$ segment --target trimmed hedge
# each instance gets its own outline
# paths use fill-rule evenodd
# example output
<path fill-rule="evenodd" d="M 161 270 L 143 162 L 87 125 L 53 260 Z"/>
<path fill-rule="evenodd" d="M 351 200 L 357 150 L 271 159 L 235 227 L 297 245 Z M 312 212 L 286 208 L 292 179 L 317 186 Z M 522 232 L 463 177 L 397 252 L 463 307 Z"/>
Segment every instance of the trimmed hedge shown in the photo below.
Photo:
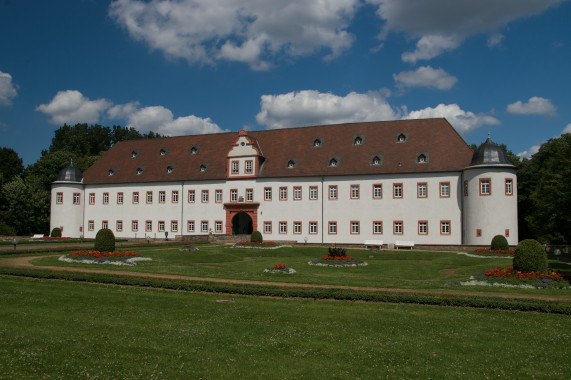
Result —
<path fill-rule="evenodd" d="M 56 227 L 52 229 L 50 236 L 53 237 L 62 237 L 62 232 L 60 228 Z"/>
<path fill-rule="evenodd" d="M 538 312 L 571 315 L 571 304 L 564 302 L 530 299 L 521 299 L 442 294 L 429 294 L 399 293 L 387 291 L 360 291 L 336 288 L 321 288 L 281 287 L 277 285 L 260 285 L 225 283 L 171 279 L 167 279 L 93 273 L 54 271 L 44 269 L 22 268 L 6 268 L 0 267 L 0 274 L 37 278 L 99 283 L 156 288 L 162 289 L 258 296 L 285 297 L 317 299 L 328 299 L 350 301 L 419 304 L 445 306 L 468 307 Z"/>
<path fill-rule="evenodd" d="M 491 250 L 501 250 L 505 251 L 509 250 L 509 245 L 507 239 L 502 235 L 498 235 L 494 236 L 491 242 Z"/>
<path fill-rule="evenodd" d="M 547 255 L 544 248 L 537 240 L 532 239 L 528 239 L 520 242 L 515 249 L 513 261 L 513 265 L 514 269 L 524 272 L 534 272 L 545 273 L 548 267 L 547 260 Z"/>
<path fill-rule="evenodd" d="M 263 237 L 260 231 L 253 231 L 251 235 L 251 242 L 258 243 L 262 243 L 263 241 Z"/>
<path fill-rule="evenodd" d="M 104 252 L 115 252 L 115 237 L 113 233 L 110 229 L 102 229 L 97 232 L 95 240 L 94 249 L 95 251 Z"/>

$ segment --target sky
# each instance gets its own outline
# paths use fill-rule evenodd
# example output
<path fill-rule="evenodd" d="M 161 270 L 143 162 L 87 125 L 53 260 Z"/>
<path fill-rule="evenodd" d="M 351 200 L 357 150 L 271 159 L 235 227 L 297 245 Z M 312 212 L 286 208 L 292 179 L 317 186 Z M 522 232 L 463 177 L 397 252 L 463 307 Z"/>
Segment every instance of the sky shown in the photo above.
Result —
<path fill-rule="evenodd" d="M 169 136 L 248 130 L 259 130 L 352 122 L 445 117 L 468 144 L 480 144 L 490 137 L 522 157 L 529 157 L 547 140 L 571 131 L 571 0 L 175 0 L 157 1 L 121 0 L 0 0 L 0 146 L 15 149 L 26 165 L 34 163 L 49 146 L 56 130 L 64 124 L 80 123 L 129 126 L 143 133 L 152 131 Z"/>

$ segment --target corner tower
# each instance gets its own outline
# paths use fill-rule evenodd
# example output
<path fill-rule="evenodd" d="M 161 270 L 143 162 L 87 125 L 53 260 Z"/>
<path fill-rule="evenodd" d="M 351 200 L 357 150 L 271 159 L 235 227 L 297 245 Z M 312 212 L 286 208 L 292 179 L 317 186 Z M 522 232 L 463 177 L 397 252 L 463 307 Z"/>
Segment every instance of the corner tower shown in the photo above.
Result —
<path fill-rule="evenodd" d="M 50 231 L 57 227 L 61 228 L 63 237 L 68 237 L 77 238 L 83 235 L 84 194 L 83 173 L 78 169 L 70 161 L 70 165 L 60 171 L 57 180 L 52 183 L 51 190 L 51 206 Z"/>
<path fill-rule="evenodd" d="M 474 153 L 470 165 L 463 170 L 463 244 L 488 246 L 495 235 L 504 235 L 510 245 L 516 245 L 518 241 L 517 196 L 517 181 L 516 168 L 508 160 L 503 150 L 489 138 Z"/>

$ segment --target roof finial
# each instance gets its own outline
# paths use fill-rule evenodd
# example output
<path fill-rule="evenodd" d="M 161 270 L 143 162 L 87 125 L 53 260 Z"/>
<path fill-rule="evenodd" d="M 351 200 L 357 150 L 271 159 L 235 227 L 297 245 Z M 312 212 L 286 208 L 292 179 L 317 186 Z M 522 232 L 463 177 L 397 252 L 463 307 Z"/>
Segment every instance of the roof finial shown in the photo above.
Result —
<path fill-rule="evenodd" d="M 492 140 L 491 139 L 491 133 L 489 130 L 488 135 L 488 139 Z"/>

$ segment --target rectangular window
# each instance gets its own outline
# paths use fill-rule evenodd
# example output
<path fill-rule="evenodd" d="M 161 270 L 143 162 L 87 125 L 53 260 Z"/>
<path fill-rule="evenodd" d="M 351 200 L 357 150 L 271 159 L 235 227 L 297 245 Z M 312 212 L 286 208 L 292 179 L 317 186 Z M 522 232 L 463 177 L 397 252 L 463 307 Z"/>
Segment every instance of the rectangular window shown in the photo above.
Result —
<path fill-rule="evenodd" d="M 94 222 L 93 220 L 89 220 L 88 223 L 88 230 L 90 231 L 94 231 Z"/>
<path fill-rule="evenodd" d="M 201 221 L 201 231 L 204 233 L 208 232 L 208 221 Z"/>
<path fill-rule="evenodd" d="M 272 199 L 272 188 L 270 187 L 265 187 L 264 190 L 264 200 L 267 201 L 271 201 Z"/>
<path fill-rule="evenodd" d="M 510 235 L 510 230 L 509 229 L 505 229 L 505 237 L 509 237 Z"/>
<path fill-rule="evenodd" d="M 398 235 L 402 235 L 403 233 L 403 221 L 394 221 L 393 224 L 393 234 Z"/>
<path fill-rule="evenodd" d="M 253 189 L 246 189 L 246 201 L 248 202 L 252 202 L 253 200 Z"/>
<path fill-rule="evenodd" d="M 328 233 L 331 234 L 337 234 L 337 222 L 335 221 L 330 221 L 328 224 Z"/>
<path fill-rule="evenodd" d="M 279 233 L 282 234 L 286 234 L 287 232 L 287 222 L 279 222 Z"/>
<path fill-rule="evenodd" d="M 195 230 L 195 222 L 193 220 L 189 220 L 188 222 L 187 220 L 187 232 L 194 232 Z"/>
<path fill-rule="evenodd" d="M 108 221 L 104 220 L 103 222 L 102 220 L 102 229 L 108 229 L 109 227 Z"/>
<path fill-rule="evenodd" d="M 237 161 L 232 161 L 231 166 L 232 164 L 232 174 L 238 174 L 239 172 L 239 162 Z"/>
<path fill-rule="evenodd" d="M 268 221 L 265 221 L 264 224 L 264 233 L 267 234 L 271 234 L 272 232 L 272 222 Z"/>
<path fill-rule="evenodd" d="M 171 232 L 178 232 L 178 221 L 173 220 L 172 222 L 171 220 Z"/>
<path fill-rule="evenodd" d="M 164 191 L 159 191 L 159 202 L 160 204 L 164 204 L 166 200 L 166 192 Z"/>
<path fill-rule="evenodd" d="M 209 190 L 202 190 L 202 195 L 201 200 L 202 198 L 202 203 L 208 203 L 209 201 Z"/>
<path fill-rule="evenodd" d="M 296 222 L 293 222 L 293 233 L 296 234 L 301 234 L 302 230 L 302 223 L 298 221 L 294 221 Z"/>
<path fill-rule="evenodd" d="M 174 203 L 178 203 L 179 199 L 179 191 L 175 190 L 173 190 L 171 194 L 171 202 Z"/>
<path fill-rule="evenodd" d="M 280 199 L 281 201 L 286 200 L 287 200 L 287 187 L 280 187 L 279 189 Z"/>
<path fill-rule="evenodd" d="M 421 235 L 427 235 L 428 233 L 428 221 L 419 221 L 418 224 L 418 234 Z"/>
<path fill-rule="evenodd" d="M 373 187 L 373 199 L 382 199 L 382 184 L 374 184 Z"/>
<path fill-rule="evenodd" d="M 230 198 L 231 202 L 237 202 L 238 198 L 238 190 L 236 189 L 231 189 L 230 192 Z"/>
<path fill-rule="evenodd" d="M 383 230 L 382 221 L 373 221 L 373 234 L 382 234 L 383 232 Z"/>
<path fill-rule="evenodd" d="M 188 190 L 188 203 L 195 203 L 195 190 Z"/>
<path fill-rule="evenodd" d="M 136 220 L 132 220 L 132 230 L 133 232 L 137 232 L 138 230 L 138 221 Z"/>
<path fill-rule="evenodd" d="M 158 224 L 158 231 L 161 232 L 165 232 L 165 222 L 163 221 L 159 221 Z"/>
<path fill-rule="evenodd" d="M 483 196 L 487 196 L 491 195 L 491 179 L 489 178 L 483 178 L 479 180 L 480 186 L 480 195 Z"/>
<path fill-rule="evenodd" d="M 249 160 L 245 162 L 245 173 L 250 174 L 254 173 L 253 172 L 253 161 L 251 160 Z"/>
<path fill-rule="evenodd" d="M 425 183 L 417 183 L 417 197 L 420 198 L 427 198 L 427 183 L 423 182 Z"/>
<path fill-rule="evenodd" d="M 146 203 L 148 204 L 152 204 L 153 202 L 153 195 L 152 191 L 147 191 L 146 196 Z"/>
<path fill-rule="evenodd" d="M 451 197 L 450 196 L 450 183 L 448 182 L 440 182 L 440 197 L 445 198 Z"/>
<path fill-rule="evenodd" d="M 132 203 L 134 204 L 138 204 L 139 202 L 139 192 L 133 192 L 132 195 Z"/>
<path fill-rule="evenodd" d="M 513 195 L 513 179 L 506 178 L 505 181 L 505 195 L 509 195 L 509 196 Z"/>
<path fill-rule="evenodd" d="M 360 186 L 358 185 L 351 185 L 350 196 L 351 199 L 359 199 L 360 195 Z"/>
<path fill-rule="evenodd" d="M 476 229 L 476 235 L 477 237 L 481 237 L 482 235 L 482 230 L 480 229 Z"/>
<path fill-rule="evenodd" d="M 122 232 L 123 230 L 123 222 L 121 220 L 117 220 L 119 221 L 116 221 L 116 231 L 118 232 Z"/>
<path fill-rule="evenodd" d="M 338 198 L 338 191 L 337 185 L 330 185 L 329 188 L 329 199 L 332 200 L 337 200 Z"/>
<path fill-rule="evenodd" d="M 393 184 L 393 198 L 403 198 L 403 184 L 401 183 L 397 183 Z"/>
<path fill-rule="evenodd" d="M 222 203 L 223 199 L 223 191 L 221 189 L 217 189 L 216 191 L 215 189 L 215 202 L 218 203 Z"/>
<path fill-rule="evenodd" d="M 464 182 L 464 196 L 467 197 L 468 195 L 468 182 L 466 179 Z"/>
<path fill-rule="evenodd" d="M 62 204 L 63 202 L 63 192 L 58 192 L 56 195 L 56 203 L 58 204 Z"/>
<path fill-rule="evenodd" d="M 296 200 L 301 200 L 302 198 L 302 188 L 299 186 L 294 186 L 293 191 L 293 199 Z"/>
<path fill-rule="evenodd" d="M 123 192 L 118 192 L 117 195 L 117 203 L 118 205 L 122 205 L 124 201 L 124 197 Z"/>
<path fill-rule="evenodd" d="M 80 203 L 80 193 L 73 193 L 73 204 L 75 205 L 79 205 Z"/>
<path fill-rule="evenodd" d="M 312 200 L 317 200 L 318 198 L 318 187 L 316 186 L 310 186 L 309 191 L 309 199 Z"/>
<path fill-rule="evenodd" d="M 316 222 L 309 222 L 309 234 L 317 234 L 318 232 L 318 223 Z"/>
<path fill-rule="evenodd" d="M 147 220 L 146 222 L 145 220 L 145 232 L 152 232 L 152 221 Z"/>
<path fill-rule="evenodd" d="M 89 203 L 90 205 L 94 205 L 95 203 L 95 193 L 90 193 L 89 196 Z"/>
<path fill-rule="evenodd" d="M 360 232 L 360 222 L 358 221 L 351 221 L 350 224 L 351 228 L 350 233 L 353 234 L 359 234 Z"/>
<path fill-rule="evenodd" d="M 223 226 L 222 221 L 215 221 L 215 232 L 218 233 L 222 233 Z"/>
<path fill-rule="evenodd" d="M 440 231 L 441 235 L 450 235 L 450 221 L 441 221 L 440 224 Z"/>
<path fill-rule="evenodd" d="M 109 194 L 108 192 L 104 192 L 103 195 L 103 204 L 105 204 L 105 205 L 109 204 Z"/>

